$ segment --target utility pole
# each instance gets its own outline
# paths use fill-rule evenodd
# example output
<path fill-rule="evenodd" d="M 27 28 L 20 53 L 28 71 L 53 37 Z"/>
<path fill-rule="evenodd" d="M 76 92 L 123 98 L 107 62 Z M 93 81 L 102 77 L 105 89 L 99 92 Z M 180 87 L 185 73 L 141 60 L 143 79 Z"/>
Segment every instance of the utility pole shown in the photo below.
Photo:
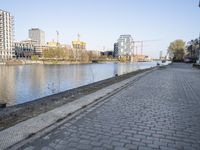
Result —
<path fill-rule="evenodd" d="M 199 36 L 198 45 L 199 43 L 198 51 L 199 55 L 198 62 L 200 65 L 200 34 L 199 32 Z M 200 5 L 200 4 L 199 3 L 199 5 Z"/>

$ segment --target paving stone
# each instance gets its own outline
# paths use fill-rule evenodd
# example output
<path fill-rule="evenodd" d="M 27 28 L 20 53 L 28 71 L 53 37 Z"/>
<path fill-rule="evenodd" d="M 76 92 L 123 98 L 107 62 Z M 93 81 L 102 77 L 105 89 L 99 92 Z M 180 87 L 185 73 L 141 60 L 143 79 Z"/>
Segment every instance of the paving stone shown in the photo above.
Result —
<path fill-rule="evenodd" d="M 124 145 L 124 143 L 122 142 L 115 142 L 115 141 L 111 143 L 114 147 L 123 147 Z"/>
<path fill-rule="evenodd" d="M 138 150 L 152 150 L 154 149 L 149 147 L 143 146 L 139 146 Z"/>
<path fill-rule="evenodd" d="M 41 150 L 53 150 L 53 148 L 45 146 L 46 147 L 42 147 Z"/>
<path fill-rule="evenodd" d="M 107 150 L 113 150 L 114 149 L 112 145 L 108 144 L 103 144 L 102 147 L 103 148 Z"/>
<path fill-rule="evenodd" d="M 92 149 L 92 146 L 90 145 L 84 144 L 80 144 L 75 148 L 83 150 L 88 150 Z"/>
<path fill-rule="evenodd" d="M 105 148 L 103 147 L 93 147 L 92 150 L 105 150 Z"/>
<path fill-rule="evenodd" d="M 137 150 L 138 149 L 138 145 L 130 144 L 126 144 L 125 147 L 132 150 Z"/>
<path fill-rule="evenodd" d="M 32 146 L 28 146 L 30 147 L 27 147 L 23 150 L 34 150 L 34 147 Z"/>
<path fill-rule="evenodd" d="M 94 141 L 90 143 L 91 145 L 95 146 L 99 146 L 103 145 L 99 142 L 94 142 Z"/>
<path fill-rule="evenodd" d="M 127 148 L 121 147 L 118 147 L 114 148 L 114 150 L 129 150 Z"/>

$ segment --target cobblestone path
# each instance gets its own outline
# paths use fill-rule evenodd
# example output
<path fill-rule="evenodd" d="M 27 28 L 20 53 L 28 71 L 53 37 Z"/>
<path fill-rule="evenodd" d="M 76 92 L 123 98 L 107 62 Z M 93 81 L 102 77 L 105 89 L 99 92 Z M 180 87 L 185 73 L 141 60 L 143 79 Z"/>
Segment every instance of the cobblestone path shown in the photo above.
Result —
<path fill-rule="evenodd" d="M 40 149 L 44 150 L 48 149 L 52 150 L 75 149 L 91 150 L 112 149 L 121 150 L 130 149 L 149 150 L 153 149 L 170 150 L 200 150 L 200 70 L 194 69 L 189 64 L 174 64 L 165 68 L 161 68 L 143 77 L 130 86 L 109 98 L 109 100 L 102 105 L 93 109 L 88 110 L 79 117 L 73 119 L 49 134 L 24 146 L 23 149 L 30 150 L 34 149 L 38 150 Z"/>

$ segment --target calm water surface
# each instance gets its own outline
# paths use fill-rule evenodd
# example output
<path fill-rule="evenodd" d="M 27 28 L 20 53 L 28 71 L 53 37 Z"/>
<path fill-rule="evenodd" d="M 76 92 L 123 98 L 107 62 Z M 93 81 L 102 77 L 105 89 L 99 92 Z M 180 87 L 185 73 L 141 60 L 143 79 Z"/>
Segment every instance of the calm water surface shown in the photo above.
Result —
<path fill-rule="evenodd" d="M 77 87 L 112 77 L 117 73 L 119 75 L 123 74 L 140 69 L 148 68 L 156 65 L 158 62 L 143 62 L 139 63 L 130 63 L 126 64 L 120 63 L 93 64 L 75 65 L 26 65 L 6 66 L 0 65 L 0 102 L 5 102 L 9 105 L 13 105 L 22 103 L 30 101 L 39 98 L 56 93 Z"/>

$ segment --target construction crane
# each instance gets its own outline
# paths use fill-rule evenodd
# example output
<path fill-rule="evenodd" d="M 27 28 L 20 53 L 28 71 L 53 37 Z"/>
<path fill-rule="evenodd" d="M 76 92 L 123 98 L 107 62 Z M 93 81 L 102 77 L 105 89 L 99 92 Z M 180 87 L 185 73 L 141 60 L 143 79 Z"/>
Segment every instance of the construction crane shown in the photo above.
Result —
<path fill-rule="evenodd" d="M 161 40 L 142 40 L 140 41 L 133 41 L 134 45 L 134 48 L 136 48 L 136 56 L 138 54 L 137 51 L 138 51 L 138 47 L 141 47 L 141 55 L 143 55 L 143 53 L 144 43 L 149 42 L 156 42 Z M 135 46 L 135 43 L 140 43 L 140 46 Z"/>
<path fill-rule="evenodd" d="M 60 32 L 56 31 L 57 39 L 57 47 L 59 44 L 59 33 Z"/>

